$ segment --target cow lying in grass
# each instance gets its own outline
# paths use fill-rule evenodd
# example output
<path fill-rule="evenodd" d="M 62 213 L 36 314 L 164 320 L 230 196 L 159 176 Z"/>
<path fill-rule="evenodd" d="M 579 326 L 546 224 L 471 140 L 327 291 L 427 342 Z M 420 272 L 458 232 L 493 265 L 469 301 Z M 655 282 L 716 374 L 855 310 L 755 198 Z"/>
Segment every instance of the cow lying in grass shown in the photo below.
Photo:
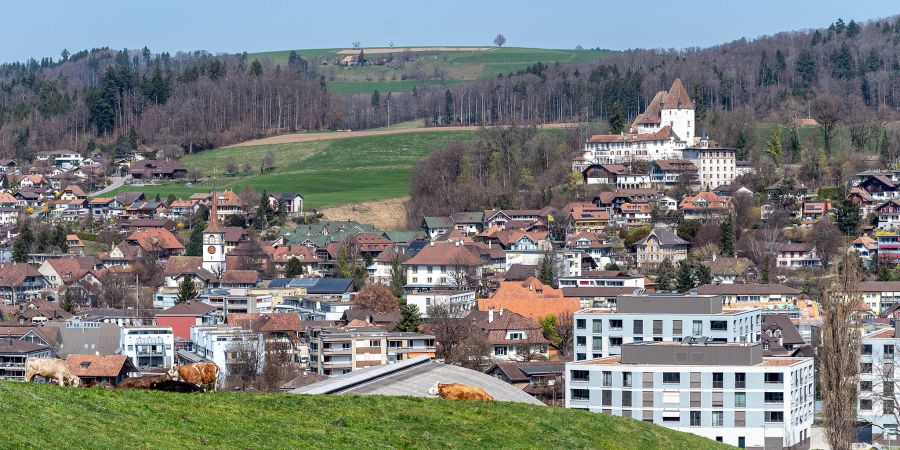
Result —
<path fill-rule="evenodd" d="M 198 386 L 184 382 L 172 380 L 168 374 L 152 375 L 129 378 L 124 380 L 114 387 L 118 389 L 138 389 L 157 390 L 161 391 L 186 393 L 191 392 L 197 392 L 201 390 Z"/>
<path fill-rule="evenodd" d="M 446 384 L 438 383 L 428 390 L 431 395 L 437 395 L 444 399 L 457 400 L 469 400 L 492 401 L 493 397 L 486 392 L 483 388 L 479 387 L 455 383 Z"/>
<path fill-rule="evenodd" d="M 30 358 L 26 360 L 25 369 L 25 382 L 32 382 L 35 376 L 40 376 L 50 380 L 54 380 L 61 386 L 79 386 L 81 382 L 80 378 L 73 374 L 67 362 L 63 359 L 51 358 Z"/>

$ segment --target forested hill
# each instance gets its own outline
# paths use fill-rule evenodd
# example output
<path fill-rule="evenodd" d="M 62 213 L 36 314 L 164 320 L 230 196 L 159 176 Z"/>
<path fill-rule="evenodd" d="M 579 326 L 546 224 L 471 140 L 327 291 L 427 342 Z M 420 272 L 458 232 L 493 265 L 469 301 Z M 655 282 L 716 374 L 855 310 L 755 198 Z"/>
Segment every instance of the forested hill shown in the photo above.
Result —
<path fill-rule="evenodd" d="M 862 23 L 837 21 L 824 29 L 780 33 L 751 40 L 741 40 L 704 49 L 670 50 L 635 50 L 609 53 L 592 63 L 535 63 L 507 75 L 436 85 L 425 77 L 408 92 L 379 93 L 375 82 L 371 93 L 343 94 L 332 92 L 319 60 L 296 55 L 283 63 L 240 55 L 213 55 L 203 52 L 173 55 L 139 51 L 94 50 L 0 66 L 0 157 L 27 157 L 35 151 L 55 148 L 100 149 L 116 152 L 169 145 L 191 152 L 255 137 L 299 130 L 378 127 L 413 119 L 424 119 L 427 125 L 527 123 L 604 119 L 618 102 L 627 116 L 634 117 L 657 91 L 668 88 L 675 77 L 680 77 L 698 104 L 698 125 L 726 145 L 744 146 L 747 125 L 756 120 L 789 120 L 810 114 L 826 126 L 836 123 L 894 119 L 900 100 L 900 20 L 896 17 Z M 391 64 L 418 64 L 401 58 Z"/>

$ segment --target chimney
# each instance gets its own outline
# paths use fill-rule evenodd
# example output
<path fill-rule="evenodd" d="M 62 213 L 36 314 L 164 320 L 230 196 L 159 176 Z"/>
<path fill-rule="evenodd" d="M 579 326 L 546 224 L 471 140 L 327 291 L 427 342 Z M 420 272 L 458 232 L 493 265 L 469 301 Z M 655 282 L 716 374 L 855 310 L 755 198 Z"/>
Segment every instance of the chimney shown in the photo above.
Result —
<path fill-rule="evenodd" d="M 504 308 L 501 306 L 499 310 L 499 316 L 502 317 L 504 312 Z"/>
<path fill-rule="evenodd" d="M 434 242 L 433 239 L 430 243 L 430 246 L 434 247 L 432 246 L 434 246 Z"/>
<path fill-rule="evenodd" d="M 488 242 L 489 246 L 488 245 L 490 251 L 492 248 L 492 240 L 489 240 Z"/>
<path fill-rule="evenodd" d="M 457 248 L 460 245 L 461 241 L 457 240 L 458 241 L 454 241 L 456 242 L 454 243 Z"/>
<path fill-rule="evenodd" d="M 491 307 L 488 312 L 488 323 L 492 323 L 494 319 L 494 309 L 495 308 Z"/>

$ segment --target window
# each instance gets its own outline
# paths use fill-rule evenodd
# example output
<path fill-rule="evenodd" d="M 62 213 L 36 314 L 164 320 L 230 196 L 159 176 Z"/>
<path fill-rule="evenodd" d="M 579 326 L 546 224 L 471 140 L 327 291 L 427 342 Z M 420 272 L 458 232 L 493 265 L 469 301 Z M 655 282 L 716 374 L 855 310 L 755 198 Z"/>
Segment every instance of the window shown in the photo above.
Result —
<path fill-rule="evenodd" d="M 661 334 L 663 333 L 662 329 L 663 327 L 662 320 L 653 320 L 653 334 Z"/>
<path fill-rule="evenodd" d="M 884 355 L 884 359 L 893 359 L 894 357 L 894 345 L 890 344 L 891 345 L 884 345 L 883 350 Z"/>
<path fill-rule="evenodd" d="M 765 422 L 770 423 L 779 423 L 783 422 L 783 411 L 765 411 Z"/>
<path fill-rule="evenodd" d="M 694 337 L 695 336 L 702 336 L 703 332 L 703 325 L 702 321 L 696 320 L 694 321 L 693 322 L 693 328 L 692 328 Z"/>
<path fill-rule="evenodd" d="M 576 328 L 579 329 L 586 329 L 586 319 L 576 319 Z"/>
<path fill-rule="evenodd" d="M 601 400 L 602 406 L 611 406 L 612 404 L 612 391 L 608 390 L 605 390 L 601 391 Z"/>
<path fill-rule="evenodd" d="M 682 332 L 682 321 L 680 320 L 674 320 L 673 323 L 673 334 L 676 335 L 680 335 Z"/>
<path fill-rule="evenodd" d="M 580 361 L 588 359 L 587 358 L 586 353 L 576 353 L 576 361 Z"/>
<path fill-rule="evenodd" d="M 680 373 L 676 372 L 663 372 L 663 383 L 668 384 L 680 384 Z"/>
<path fill-rule="evenodd" d="M 736 392 L 734 395 L 734 407 L 737 408 L 741 408 L 746 407 L 746 393 L 744 392 Z"/>
<path fill-rule="evenodd" d="M 602 333 L 602 328 L 603 330 L 602 324 L 602 320 L 598 319 L 596 319 L 592 321 L 592 332 L 595 333 Z"/>
<path fill-rule="evenodd" d="M 872 353 L 872 345 L 870 344 L 863 344 L 861 350 L 861 354 L 864 355 L 871 355 Z"/>
<path fill-rule="evenodd" d="M 586 346 L 586 336 L 577 336 L 576 339 L 576 345 L 581 346 Z"/>
<path fill-rule="evenodd" d="M 654 395 L 652 391 L 651 392 L 645 391 L 642 395 L 643 406 L 646 407 L 653 407 L 653 395 Z"/>
<path fill-rule="evenodd" d="M 571 381 L 590 381 L 590 372 L 586 370 L 571 370 Z"/>
<path fill-rule="evenodd" d="M 632 387 L 632 373 L 630 372 L 624 372 L 622 373 L 623 379 L 623 387 Z"/>
<path fill-rule="evenodd" d="M 613 330 L 622 330 L 623 325 L 623 321 L 621 320 L 610 320 L 610 329 Z"/>
<path fill-rule="evenodd" d="M 712 426 L 715 427 L 722 427 L 724 423 L 724 412 L 722 411 L 712 411 L 711 418 L 712 416 Z"/>
<path fill-rule="evenodd" d="M 571 389 L 571 400 L 588 400 L 590 396 L 588 389 Z"/>
<path fill-rule="evenodd" d="M 496 346 L 494 350 L 494 354 L 498 356 L 506 356 L 507 354 L 507 347 L 505 346 Z"/>
<path fill-rule="evenodd" d="M 643 321 L 641 320 L 635 320 L 633 323 L 633 333 L 636 334 L 643 334 Z"/>
<path fill-rule="evenodd" d="M 602 348 L 602 336 L 595 336 L 593 337 L 592 338 L 592 348 L 595 350 L 601 350 Z"/>
<path fill-rule="evenodd" d="M 369 343 L 369 347 L 380 347 L 381 345 L 381 341 L 379 340 L 370 340 Z"/>
<path fill-rule="evenodd" d="M 860 366 L 860 372 L 863 373 L 871 373 L 872 371 L 872 363 L 861 363 Z"/>
<path fill-rule="evenodd" d="M 617 346 L 621 346 L 624 340 L 620 337 L 614 337 L 609 339 L 609 345 L 613 347 Z"/>
<path fill-rule="evenodd" d="M 720 389 L 724 388 L 724 373 L 714 373 L 712 374 L 713 382 L 713 388 L 716 389 Z"/>
<path fill-rule="evenodd" d="M 735 420 L 734 426 L 737 427 L 745 427 L 746 425 L 746 412 L 744 411 L 735 411 L 734 422 Z"/>
<path fill-rule="evenodd" d="M 872 410 L 872 400 L 870 399 L 861 399 L 860 402 L 860 410 L 864 410 L 868 411 Z"/>
<path fill-rule="evenodd" d="M 698 389 L 701 388 L 701 373 L 697 372 L 691 372 L 690 375 L 690 387 L 694 389 Z"/>
<path fill-rule="evenodd" d="M 896 413 L 894 406 L 894 400 L 885 399 L 884 401 L 883 399 L 883 414 L 888 415 L 892 415 Z"/>
<path fill-rule="evenodd" d="M 625 407 L 631 407 L 632 405 L 632 395 L 631 391 L 622 391 L 622 406 Z M 623 411 L 623 415 L 627 416 Z"/>
<path fill-rule="evenodd" d="M 612 372 L 610 371 L 603 371 L 602 374 L 602 382 L 603 386 L 612 386 Z"/>
<path fill-rule="evenodd" d="M 724 393 L 722 392 L 712 392 L 712 407 L 723 407 L 724 405 Z"/>
<path fill-rule="evenodd" d="M 676 391 L 672 392 L 673 391 L 662 392 L 662 402 L 666 404 L 680 404 L 680 392 Z"/>
<path fill-rule="evenodd" d="M 695 427 L 700 427 L 701 425 L 701 412 L 699 411 L 690 411 L 690 426 Z"/>
<path fill-rule="evenodd" d="M 727 321 L 717 320 L 713 320 L 715 321 L 710 321 L 710 330 L 713 331 L 726 331 L 727 329 Z"/>
<path fill-rule="evenodd" d="M 663 423 L 664 422 L 680 422 L 680 412 L 678 411 L 663 411 L 662 416 Z"/>
<path fill-rule="evenodd" d="M 860 391 L 865 392 L 871 392 L 872 388 L 872 381 L 860 381 Z"/>
<path fill-rule="evenodd" d="M 783 392 L 764 392 L 764 403 L 783 403 Z"/>
<path fill-rule="evenodd" d="M 764 376 L 764 382 L 767 383 L 783 383 L 783 374 L 781 373 L 765 373 Z"/>

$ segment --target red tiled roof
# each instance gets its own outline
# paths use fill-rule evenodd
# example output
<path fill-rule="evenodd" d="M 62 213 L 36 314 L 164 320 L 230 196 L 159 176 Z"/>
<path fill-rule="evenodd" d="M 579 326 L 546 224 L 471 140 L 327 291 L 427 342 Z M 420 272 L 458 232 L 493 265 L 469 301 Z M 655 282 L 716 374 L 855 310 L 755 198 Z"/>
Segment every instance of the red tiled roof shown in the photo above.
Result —
<path fill-rule="evenodd" d="M 422 248 L 416 255 L 404 263 L 407 265 L 454 265 L 477 266 L 482 264 L 481 258 L 475 254 L 469 246 L 459 245 L 452 243 L 435 242 Z"/>
<path fill-rule="evenodd" d="M 66 359 L 67 364 L 75 375 L 81 377 L 116 377 L 126 371 L 134 368 L 127 355 L 99 355 L 77 354 L 69 354 Z"/>

